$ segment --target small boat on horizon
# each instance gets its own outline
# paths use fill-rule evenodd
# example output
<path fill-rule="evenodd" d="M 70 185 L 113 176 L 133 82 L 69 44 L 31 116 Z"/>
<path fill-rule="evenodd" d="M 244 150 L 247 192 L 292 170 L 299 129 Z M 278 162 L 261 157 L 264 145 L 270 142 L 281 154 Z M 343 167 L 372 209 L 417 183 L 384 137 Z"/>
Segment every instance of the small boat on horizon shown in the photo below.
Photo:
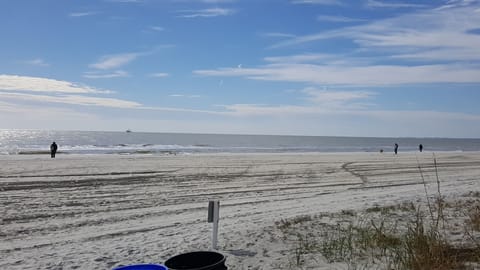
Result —
<path fill-rule="evenodd" d="M 128 129 L 124 132 L 129 133 L 133 132 L 129 129 Z"/>

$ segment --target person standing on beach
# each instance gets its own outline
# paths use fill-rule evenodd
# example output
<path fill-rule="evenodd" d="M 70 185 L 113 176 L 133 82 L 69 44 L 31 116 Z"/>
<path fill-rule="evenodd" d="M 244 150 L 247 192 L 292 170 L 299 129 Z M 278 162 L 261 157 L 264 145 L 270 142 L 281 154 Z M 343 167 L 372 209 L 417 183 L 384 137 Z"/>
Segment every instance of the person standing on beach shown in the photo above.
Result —
<path fill-rule="evenodd" d="M 419 146 L 419 151 L 422 152 L 423 150 L 423 146 L 421 143 Z"/>
<path fill-rule="evenodd" d="M 58 147 L 56 143 L 54 141 L 50 146 L 51 158 L 55 158 L 55 155 L 57 151 Z"/>
<path fill-rule="evenodd" d="M 399 144 L 395 143 L 394 150 L 395 156 L 398 152 L 398 145 Z"/>

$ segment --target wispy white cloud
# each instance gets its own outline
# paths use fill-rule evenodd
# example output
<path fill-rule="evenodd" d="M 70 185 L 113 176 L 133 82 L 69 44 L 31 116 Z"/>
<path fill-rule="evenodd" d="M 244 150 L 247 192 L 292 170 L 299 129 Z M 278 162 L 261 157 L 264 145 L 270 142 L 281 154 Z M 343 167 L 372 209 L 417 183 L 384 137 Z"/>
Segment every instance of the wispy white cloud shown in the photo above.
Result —
<path fill-rule="evenodd" d="M 121 3 L 143 3 L 146 1 L 144 0 L 105 0 L 106 2 Z"/>
<path fill-rule="evenodd" d="M 165 28 L 160 26 L 150 26 L 149 29 L 153 31 L 160 32 L 165 31 Z"/>
<path fill-rule="evenodd" d="M 237 0 L 171 0 L 169 1 L 176 2 L 192 2 L 199 3 L 212 4 L 216 4 L 231 3 L 239 1 Z"/>
<path fill-rule="evenodd" d="M 154 33 L 158 33 L 166 31 L 166 28 L 165 28 L 161 26 L 148 26 L 143 30 L 141 31 L 144 33 L 150 33 L 150 34 Z"/>
<path fill-rule="evenodd" d="M 159 45 L 149 50 L 127 53 L 112 54 L 101 56 L 98 61 L 89 65 L 89 67 L 94 69 L 101 70 L 107 70 L 116 69 L 126 65 L 136 60 L 137 58 L 157 53 L 159 50 L 174 47 L 170 44 L 162 44 L 164 45 Z"/>
<path fill-rule="evenodd" d="M 372 132 L 377 136 L 412 136 L 411 130 L 405 130 L 405 125 L 416 131 L 414 136 L 433 136 L 438 137 L 438 133 L 448 137 L 463 137 L 467 134 L 461 126 L 472 125 L 476 127 L 480 120 L 480 116 L 473 114 L 426 110 L 382 110 L 355 108 L 351 106 L 346 108 L 316 106 L 308 105 L 282 105 L 248 104 L 233 104 L 224 106 L 225 114 L 248 120 L 249 124 L 260 119 L 266 120 L 270 123 L 277 122 L 276 124 L 263 127 L 261 123 L 256 130 L 261 133 L 267 128 L 276 128 L 274 133 L 281 134 L 287 134 L 293 130 L 301 134 L 323 135 L 346 136 L 371 136 Z M 474 132 L 480 132 L 480 128 L 475 128 Z"/>
<path fill-rule="evenodd" d="M 345 67 L 358 66 L 364 66 L 371 65 L 375 62 L 369 57 L 357 57 L 353 58 L 348 55 L 340 54 L 309 53 L 302 54 L 294 55 L 279 56 L 275 56 L 265 57 L 264 60 L 272 64 L 311 64 L 325 66 Z"/>
<path fill-rule="evenodd" d="M 416 4 L 400 2 L 392 2 L 390 1 L 386 2 L 375 0 L 368 0 L 366 4 L 367 7 L 372 8 L 415 8 L 426 7 L 425 5 L 421 4 Z"/>
<path fill-rule="evenodd" d="M 161 46 L 150 51 L 144 52 L 126 53 L 107 55 L 103 56 L 96 62 L 89 65 L 89 68 L 93 69 L 93 71 L 84 72 L 83 77 L 91 79 L 106 79 L 128 77 L 131 75 L 126 71 L 122 70 L 118 70 L 118 68 L 125 66 L 134 61 L 139 57 L 146 55 L 152 54 L 157 50 L 167 46 Z"/>
<path fill-rule="evenodd" d="M 339 57 L 333 55 L 317 53 L 305 53 L 307 54 L 293 55 L 285 56 L 265 57 L 264 60 L 268 62 L 279 63 L 309 63 L 328 60 L 336 59 Z"/>
<path fill-rule="evenodd" d="M 480 133 L 479 125 L 480 117 L 477 115 L 436 111 L 419 111 L 393 110 L 389 111 L 375 110 L 326 111 L 319 107 L 253 105 L 235 104 L 223 107 L 227 110 L 222 113 L 208 111 L 173 108 L 155 108 L 143 110 L 136 108 L 126 110 L 122 108 L 117 112 L 126 114 L 104 115 L 95 114 L 88 106 L 84 111 L 81 106 L 38 106 L 26 103 L 20 106 L 16 103 L 0 102 L 0 121 L 4 128 L 14 128 L 43 129 L 51 127 L 53 118 L 55 127 L 76 130 L 80 127 L 89 130 L 111 130 L 122 131 L 127 127 L 139 131 L 217 133 L 248 134 L 261 134 L 358 136 L 411 136 L 423 137 L 428 136 L 465 137 Z M 216 117 L 191 117 L 202 113 L 209 114 L 213 113 Z M 132 109 L 137 113 L 143 113 L 146 117 L 139 118 L 132 114 Z M 18 115 L 29 115 L 18 122 Z M 176 118 L 165 118 L 166 113 Z M 471 127 L 467 132 L 465 126 Z"/>
<path fill-rule="evenodd" d="M 95 79 L 117 78 L 122 77 L 127 77 L 129 76 L 128 72 L 122 70 L 119 70 L 115 71 L 106 73 L 102 72 L 85 72 L 83 76 L 84 78 Z"/>
<path fill-rule="evenodd" d="M 44 59 L 36 58 L 38 59 L 29 60 L 25 61 L 26 64 L 34 66 L 45 67 L 49 66 L 51 65 L 43 60 Z"/>
<path fill-rule="evenodd" d="M 112 98 L 98 97 L 85 96 L 79 95 L 58 95 L 54 96 L 48 95 L 41 95 L 33 94 L 17 93 L 1 92 L 0 97 L 3 99 L 17 99 L 28 101 L 58 103 L 74 105 L 91 106 L 97 106 L 117 108 L 136 108 L 142 105 L 136 102 L 135 102 Z"/>
<path fill-rule="evenodd" d="M 162 78 L 170 76 L 168 73 L 165 73 L 162 72 L 158 73 L 153 73 L 149 75 L 151 77 Z"/>
<path fill-rule="evenodd" d="M 296 37 L 289 40 L 278 43 L 273 47 L 288 46 L 329 39 L 340 38 L 349 39 L 366 49 L 374 46 L 378 48 L 383 47 L 397 51 L 403 48 L 419 47 L 426 48 L 444 48 L 446 47 L 464 49 L 462 48 L 478 48 L 479 35 L 469 34 L 467 30 L 477 28 L 480 23 L 480 17 L 475 11 L 470 8 L 457 8 L 448 10 L 426 10 L 410 13 L 387 19 L 376 21 L 361 25 Z"/>
<path fill-rule="evenodd" d="M 364 19 L 360 19 L 347 17 L 343 16 L 322 15 L 321 15 L 319 15 L 318 17 L 317 15 L 317 20 L 321 21 L 334 22 L 344 23 L 353 22 L 358 22 L 365 21 Z"/>
<path fill-rule="evenodd" d="M 141 54 L 142 53 L 124 53 L 122 54 L 108 55 L 101 57 L 99 61 L 95 63 L 89 65 L 90 68 L 105 70 L 110 69 L 115 69 L 125 65 L 133 61 L 138 58 Z"/>
<path fill-rule="evenodd" d="M 291 3 L 296 4 L 311 4 L 328 5 L 343 5 L 343 2 L 339 0 L 292 0 Z"/>
<path fill-rule="evenodd" d="M 30 103 L 51 103 L 75 105 L 88 106 L 96 106 L 116 108 L 138 108 L 142 105 L 136 102 L 106 97 L 100 97 L 90 96 L 93 94 L 112 94 L 112 91 L 99 90 L 95 88 L 70 82 L 44 78 L 36 77 L 31 77 L 11 75 L 0 75 L 0 100 L 3 101 L 7 100 L 26 101 Z"/>
<path fill-rule="evenodd" d="M 477 27 L 480 23 L 480 16 L 468 8 L 460 8 L 446 11 L 432 11 L 416 13 L 374 23 L 364 27 L 358 27 L 359 35 L 352 33 L 355 42 L 365 49 L 377 50 L 382 49 L 389 51 L 391 55 L 395 55 L 414 54 L 416 59 L 421 59 L 423 54 L 425 60 L 435 60 L 431 58 L 435 53 L 438 61 L 453 60 L 464 60 L 467 54 L 471 60 L 480 60 L 480 36 L 467 32 Z"/>
<path fill-rule="evenodd" d="M 369 101 L 376 96 L 376 93 L 368 91 L 351 91 L 327 90 L 309 87 L 297 92 L 304 94 L 304 99 L 309 102 L 304 105 L 279 105 L 257 104 L 239 104 L 223 105 L 222 107 L 226 110 L 225 114 L 229 114 L 239 116 L 253 116 L 257 115 L 272 116 L 276 117 L 281 116 L 310 115 L 337 115 L 348 114 L 354 111 L 362 111 L 374 105 Z"/>
<path fill-rule="evenodd" d="M 474 61 L 480 59 L 480 52 L 473 48 L 438 48 L 431 50 L 422 50 L 411 52 L 407 52 L 394 55 L 391 56 L 392 59 L 401 59 L 420 62 L 423 61 L 446 61 L 450 62 L 457 61 Z"/>
<path fill-rule="evenodd" d="M 330 108 L 340 108 L 344 110 L 349 109 L 358 109 L 365 108 L 367 103 L 363 102 L 375 96 L 376 94 L 370 91 L 357 91 L 321 90 L 311 87 L 301 90 L 308 96 L 307 100 L 323 107 Z"/>
<path fill-rule="evenodd" d="M 171 97 L 186 98 L 198 98 L 202 96 L 198 95 L 193 95 L 177 94 L 172 94 L 168 95 Z"/>
<path fill-rule="evenodd" d="M 83 17 L 95 15 L 98 13 L 93 11 L 88 11 L 86 12 L 74 12 L 69 14 L 70 17 Z"/>
<path fill-rule="evenodd" d="M 97 106 L 98 107 L 115 108 L 172 112 L 200 113 L 217 114 L 222 114 L 220 111 L 198 110 L 182 108 L 157 107 L 145 106 L 138 102 L 108 97 L 91 96 L 98 94 L 113 94 L 113 91 L 100 90 L 90 87 L 69 82 L 43 78 L 11 75 L 0 75 L 0 110 L 12 112 L 12 108 L 18 105 L 18 101 L 23 101 L 29 104 L 55 103 L 61 105 Z M 193 98 L 199 98 L 201 95 L 173 94 L 170 97 Z"/>
<path fill-rule="evenodd" d="M 311 116 L 323 116 L 327 115 L 331 116 L 356 115 L 359 113 L 364 112 L 364 110 L 354 110 L 348 109 L 348 110 L 336 107 L 309 106 L 295 105 L 278 105 L 256 104 L 232 104 L 222 106 L 226 111 L 223 115 L 242 116 L 240 117 L 257 116 L 280 117 L 288 117 Z"/>
<path fill-rule="evenodd" d="M 469 6 L 471 6 L 479 3 L 479 1 L 477 0 L 447 0 L 444 5 L 443 5 L 436 9 L 438 10 L 454 8 Z"/>
<path fill-rule="evenodd" d="M 477 67 L 442 65 L 401 66 L 393 65 L 350 66 L 330 66 L 307 64 L 272 64 L 256 68 L 221 68 L 214 70 L 200 70 L 194 71 L 195 74 L 206 76 L 228 76 L 243 77 L 256 80 L 302 82 L 323 85 L 349 85 L 368 86 L 393 85 L 423 83 L 476 83 L 480 82 L 480 77 Z"/>
<path fill-rule="evenodd" d="M 265 37 L 284 38 L 295 38 L 296 36 L 297 35 L 287 33 L 273 32 L 269 33 L 265 33 L 261 35 Z"/>
<path fill-rule="evenodd" d="M 218 8 L 212 8 L 196 10 L 182 10 L 177 12 L 182 13 L 176 17 L 189 18 L 205 18 L 222 16 L 226 16 L 231 15 L 235 13 L 235 10 L 226 8 L 220 8 L 216 7 Z"/>
<path fill-rule="evenodd" d="M 223 106 L 227 113 L 232 115 L 239 116 L 255 116 L 266 115 L 275 116 L 294 115 L 303 114 L 322 113 L 326 112 L 324 108 L 314 107 L 310 107 L 290 105 L 282 105 L 272 106 L 264 104 L 233 104 L 229 105 L 225 105 Z"/>
<path fill-rule="evenodd" d="M 0 101 L 0 110 L 1 114 L 0 115 L 4 115 L 10 113 L 18 114 L 24 112 L 24 108 L 22 106 L 18 106 L 18 104 L 9 102 Z M 0 97 L 1 99 L 1 95 L 0 93 Z"/>
<path fill-rule="evenodd" d="M 200 0 L 200 2 L 212 4 L 227 3 L 235 2 L 235 0 Z"/>
<path fill-rule="evenodd" d="M 10 75 L 0 75 L 0 100 L 8 100 L 27 101 L 30 103 L 56 103 L 87 106 L 97 106 L 119 108 L 136 108 L 141 106 L 140 103 L 113 98 L 90 96 L 93 94 L 112 94 L 112 91 L 99 90 L 95 88 L 70 82 L 38 77 L 33 77 Z"/>
<path fill-rule="evenodd" d="M 11 91 L 24 91 L 39 92 L 62 93 L 100 93 L 104 94 L 108 93 L 112 93 L 112 91 L 105 90 L 101 90 L 91 87 L 83 85 L 65 81 L 51 79 L 38 77 L 34 77 L 11 75 L 4 75 L 0 75 L 0 91 L 4 90 Z"/>
<path fill-rule="evenodd" d="M 20 106 L 15 101 L 11 102 L 0 102 L 0 121 L 6 128 L 33 129 L 44 129 L 52 126 L 52 119 L 55 119 L 54 124 L 57 127 L 61 127 L 64 129 L 78 130 L 79 126 L 83 126 L 91 128 L 92 120 L 96 118 L 95 116 L 88 112 L 80 112 L 76 111 L 71 108 L 63 108 L 50 106 L 46 106 L 27 104 L 23 104 Z M 21 115 L 23 116 L 28 115 L 28 117 L 22 117 L 22 121 L 18 121 L 17 115 Z"/>
<path fill-rule="evenodd" d="M 478 73 L 478 61 L 480 61 L 480 35 L 474 33 L 473 29 L 477 29 L 480 24 L 480 17 L 473 7 L 460 7 L 446 10 L 422 10 L 382 20 L 370 22 L 365 24 L 297 37 L 278 43 L 273 47 L 292 46 L 325 40 L 338 39 L 351 40 L 357 47 L 351 50 L 350 55 L 337 55 L 338 60 L 343 60 L 347 70 L 374 70 L 381 66 L 375 63 L 402 59 L 405 64 L 387 65 L 386 69 L 394 72 L 398 71 L 403 75 L 411 65 L 413 70 L 420 70 L 424 73 L 432 76 L 432 83 L 438 79 L 443 82 L 447 81 L 458 82 L 474 81 Z M 456 79 L 449 76 L 447 63 L 461 71 L 463 75 L 459 74 L 463 79 Z M 323 67 L 317 66 L 308 69 L 329 70 L 335 70 L 336 64 L 323 62 Z M 363 55 L 367 55 L 371 63 L 355 63 Z M 414 73 L 410 75 L 412 82 L 426 81 L 415 77 Z M 447 75 L 448 79 L 441 79 L 442 75 Z"/>
<path fill-rule="evenodd" d="M 347 67 L 356 66 L 364 66 L 371 65 L 376 61 L 372 61 L 372 57 L 353 57 L 348 54 L 336 54 L 314 53 L 303 53 L 305 54 L 266 57 L 263 59 L 267 62 L 274 64 L 311 64 L 325 66 Z"/>

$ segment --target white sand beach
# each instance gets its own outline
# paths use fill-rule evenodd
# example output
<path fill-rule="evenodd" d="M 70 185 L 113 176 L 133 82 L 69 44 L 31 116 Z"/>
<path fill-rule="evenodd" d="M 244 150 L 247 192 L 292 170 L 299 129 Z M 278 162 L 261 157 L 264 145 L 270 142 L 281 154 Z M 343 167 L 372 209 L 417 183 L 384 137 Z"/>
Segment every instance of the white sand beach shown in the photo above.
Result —
<path fill-rule="evenodd" d="M 56 159 L 41 155 L 0 156 L 0 269 L 111 269 L 117 266 L 138 263 L 162 263 L 170 257 L 184 252 L 211 249 L 211 236 L 212 224 L 206 222 L 208 200 L 220 200 L 219 252 L 226 256 L 226 264 L 229 269 L 289 269 L 291 262 L 291 248 L 275 230 L 277 222 L 300 216 L 339 212 L 349 210 L 358 211 L 379 205 L 392 205 L 407 202 L 424 203 L 426 199 L 424 186 L 418 167 L 421 167 L 428 194 L 435 195 L 438 188 L 432 153 L 401 153 L 396 156 L 391 153 L 354 153 L 258 154 L 140 155 L 58 155 Z M 471 191 L 480 192 L 480 152 L 445 152 L 435 154 L 442 195 L 448 200 L 460 197 Z M 320 257 L 308 265 L 308 269 L 347 269 L 343 263 L 329 263 Z"/>

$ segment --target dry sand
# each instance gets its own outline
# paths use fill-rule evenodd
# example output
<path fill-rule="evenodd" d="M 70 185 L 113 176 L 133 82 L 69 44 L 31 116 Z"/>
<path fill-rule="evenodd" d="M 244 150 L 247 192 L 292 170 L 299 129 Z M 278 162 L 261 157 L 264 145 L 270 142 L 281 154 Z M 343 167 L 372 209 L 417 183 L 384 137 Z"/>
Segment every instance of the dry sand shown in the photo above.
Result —
<path fill-rule="evenodd" d="M 400 153 L 397 157 L 390 153 L 294 154 L 254 154 L 180 155 L 176 156 L 60 155 L 55 159 L 44 156 L 0 156 L 0 269 L 110 269 L 120 265 L 138 263 L 163 263 L 166 259 L 183 252 L 210 249 L 212 225 L 206 222 L 208 201 L 212 199 L 220 200 L 219 252 L 226 255 L 228 269 L 265 269 L 284 268 L 288 263 L 289 250 L 277 237 L 272 229 L 276 221 L 302 215 L 365 209 L 377 205 L 388 205 L 408 201 L 420 201 L 426 196 L 418 168 L 419 163 L 431 194 L 437 190 L 432 153 Z M 469 191 L 480 191 L 480 153 L 436 153 L 443 196 L 454 197 Z M 334 265 L 328 265 L 320 260 L 314 269 L 336 269 Z"/>

